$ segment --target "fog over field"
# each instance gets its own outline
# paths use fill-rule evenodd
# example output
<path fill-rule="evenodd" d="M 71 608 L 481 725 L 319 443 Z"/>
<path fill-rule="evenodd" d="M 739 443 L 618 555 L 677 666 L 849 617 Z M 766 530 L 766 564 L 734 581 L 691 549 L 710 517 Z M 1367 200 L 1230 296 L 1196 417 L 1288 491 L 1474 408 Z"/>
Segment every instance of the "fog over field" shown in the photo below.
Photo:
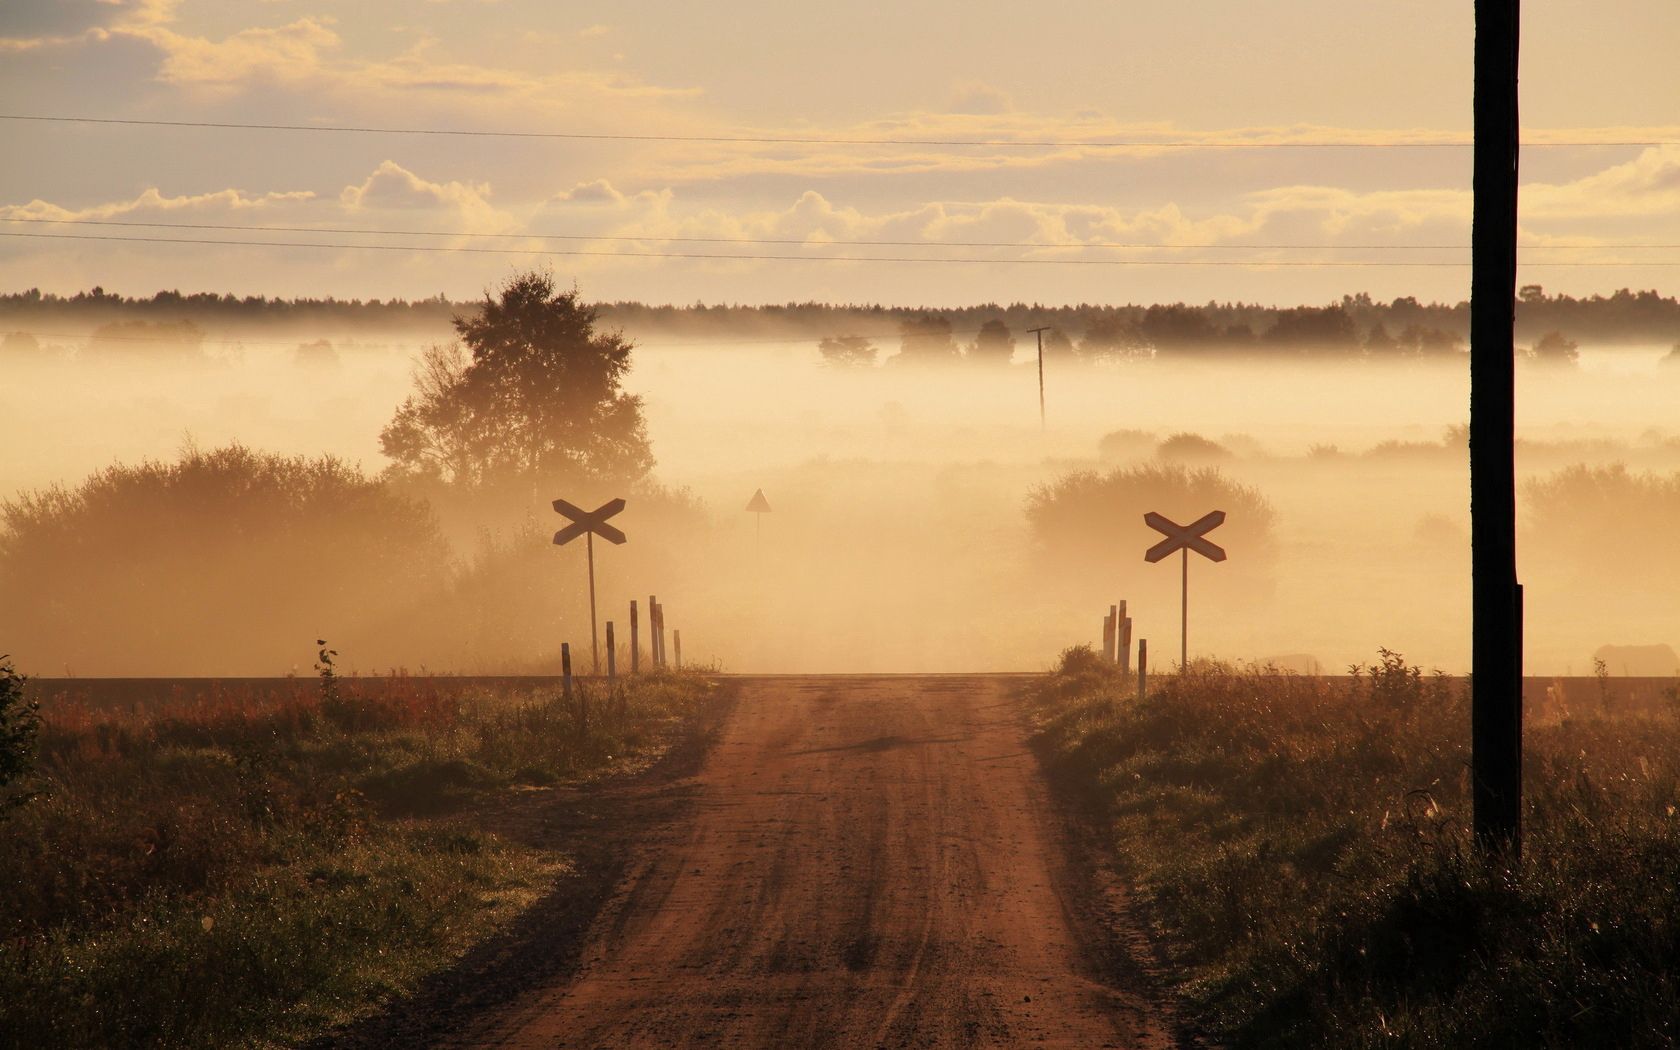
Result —
<path fill-rule="evenodd" d="M 1096 639 L 1104 610 L 1123 597 L 1158 663 L 1176 662 L 1179 565 L 1144 563 L 1151 537 L 1139 513 L 1084 521 L 1077 546 L 1049 541 L 1028 525 L 1031 492 L 1076 470 L 1104 472 L 1157 460 L 1170 435 L 1189 432 L 1220 444 L 1210 461 L 1225 477 L 1254 488 L 1275 510 L 1275 545 L 1247 548 L 1236 515 L 1220 533 L 1231 559 L 1190 565 L 1191 655 L 1312 657 L 1328 672 L 1370 659 L 1380 645 L 1458 673 L 1469 661 L 1468 475 L 1460 428 L 1467 419 L 1468 375 L 1462 358 L 1447 363 L 1302 360 L 1092 363 L 1053 358 L 1046 369 L 1047 428 L 1039 429 L 1036 376 L 1025 342 L 1010 365 L 839 368 L 825 363 L 811 343 L 626 332 L 637 344 L 625 387 L 644 398 L 657 479 L 701 505 L 628 497 L 628 546 L 597 549 L 601 613 L 623 631 L 629 599 L 660 595 L 690 659 L 734 671 L 954 671 L 1038 668 L 1063 646 Z M 0 495 L 75 484 L 112 462 L 173 461 L 185 446 L 317 455 L 328 451 L 376 475 L 386 464 L 377 437 L 410 389 L 418 343 L 412 333 L 206 333 L 201 359 L 114 361 L 77 353 L 85 339 L 40 337 L 44 353 L 0 359 Z M 547 546 L 547 534 L 562 523 L 547 503 L 562 496 L 580 503 L 617 493 L 536 491 L 498 507 L 437 506 L 454 565 L 459 570 L 497 549 L 525 569 L 483 574 L 441 621 L 439 602 L 381 612 L 377 628 L 323 599 L 317 622 L 285 625 L 296 637 L 265 637 L 259 646 L 208 645 L 221 632 L 282 633 L 257 596 L 195 635 L 150 637 L 142 655 L 108 645 L 95 624 L 78 639 L 17 648 L 19 663 L 41 674 L 282 674 L 304 665 L 315 634 L 346 639 L 344 664 L 364 671 L 406 666 L 456 672 L 548 668 L 562 639 L 588 652 L 582 545 Z M 1638 539 L 1667 528 L 1627 507 L 1624 534 L 1524 535 L 1529 673 L 1591 673 L 1591 652 L 1604 643 L 1680 643 L 1671 549 L 1637 553 Z M 1626 464 L 1632 472 L 1680 470 L 1680 370 L 1659 363 L 1663 348 L 1584 349 L 1578 367 L 1519 370 L 1519 471 L 1526 481 L 1576 464 Z M 773 508 L 759 533 L 743 508 L 762 487 Z M 1158 508 L 1188 519 L 1214 507 Z"/>

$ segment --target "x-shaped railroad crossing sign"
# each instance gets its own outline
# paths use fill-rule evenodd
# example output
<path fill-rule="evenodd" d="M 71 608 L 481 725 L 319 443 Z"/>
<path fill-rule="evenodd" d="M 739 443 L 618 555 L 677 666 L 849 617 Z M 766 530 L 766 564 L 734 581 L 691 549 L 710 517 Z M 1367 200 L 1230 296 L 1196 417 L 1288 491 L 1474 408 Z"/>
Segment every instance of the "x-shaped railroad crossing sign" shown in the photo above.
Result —
<path fill-rule="evenodd" d="M 605 522 L 623 510 L 626 504 L 624 498 L 615 498 L 593 511 L 585 511 L 562 499 L 553 500 L 553 509 L 572 521 L 554 535 L 553 544 L 563 545 L 587 533 L 593 533 L 615 544 L 624 544 L 627 538 L 621 530 Z"/>
<path fill-rule="evenodd" d="M 1181 549 L 1193 550 L 1215 562 L 1223 561 L 1227 558 L 1226 550 L 1204 538 L 1205 534 L 1225 522 L 1225 512 L 1216 510 L 1204 516 L 1188 526 L 1182 526 L 1155 512 L 1145 513 L 1145 523 L 1167 537 L 1149 549 L 1145 555 L 1146 561 L 1154 563 Z"/>

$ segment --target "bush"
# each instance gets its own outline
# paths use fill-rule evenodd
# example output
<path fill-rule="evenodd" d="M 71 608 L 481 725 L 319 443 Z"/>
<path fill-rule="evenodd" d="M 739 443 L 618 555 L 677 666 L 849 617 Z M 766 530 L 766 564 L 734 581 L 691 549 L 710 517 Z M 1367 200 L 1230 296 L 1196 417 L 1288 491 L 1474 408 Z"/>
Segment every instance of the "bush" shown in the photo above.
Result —
<path fill-rule="evenodd" d="M 1164 461 L 1191 464 L 1209 464 L 1232 458 L 1232 452 L 1223 445 L 1194 433 L 1182 432 L 1171 436 L 1161 443 L 1156 450 L 1157 456 Z"/>
<path fill-rule="evenodd" d="M 449 555 L 429 509 L 333 457 L 308 458 L 263 454 L 235 445 L 209 452 L 189 448 L 177 462 L 107 467 L 78 486 L 26 493 L 0 506 L 0 635 L 15 639 L 16 652 L 34 666 L 64 667 L 79 674 L 277 673 L 293 666 L 291 639 L 332 633 L 365 654 L 375 650 L 370 633 L 400 640 L 397 621 L 446 581 Z"/>
<path fill-rule="evenodd" d="M 27 802 L 31 796 L 21 787 L 33 773 L 36 743 L 40 725 L 38 702 L 24 698 L 26 678 L 17 672 L 7 656 L 0 655 L 0 815 Z"/>
<path fill-rule="evenodd" d="M 1032 534 L 1043 549 L 1069 564 L 1090 568 L 1094 559 L 1099 565 L 1130 564 L 1159 536 L 1142 523 L 1144 513 L 1154 511 L 1185 524 L 1216 508 L 1227 512 L 1228 520 L 1212 538 L 1251 564 L 1268 562 L 1274 553 L 1275 511 L 1258 490 L 1229 479 L 1215 468 L 1192 469 L 1178 464 L 1149 464 L 1102 473 L 1078 470 L 1034 490 L 1028 497 L 1026 513 Z"/>
<path fill-rule="evenodd" d="M 1672 541 L 1674 523 L 1680 519 L 1680 474 L 1632 473 L 1623 463 L 1600 467 L 1575 465 L 1523 485 L 1534 541 L 1548 554 L 1579 567 L 1585 573 L 1646 580 L 1655 572 L 1680 570 L 1680 555 Z"/>

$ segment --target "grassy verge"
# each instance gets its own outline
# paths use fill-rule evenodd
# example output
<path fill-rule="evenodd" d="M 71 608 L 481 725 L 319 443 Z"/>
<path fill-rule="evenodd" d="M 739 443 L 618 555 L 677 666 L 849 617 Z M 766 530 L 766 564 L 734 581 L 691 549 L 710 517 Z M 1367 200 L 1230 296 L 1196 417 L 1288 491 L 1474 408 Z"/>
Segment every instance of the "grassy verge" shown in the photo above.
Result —
<path fill-rule="evenodd" d="M 35 800 L 0 819 L 0 1047 L 290 1045 L 397 997 L 506 924 L 571 870 L 566 853 L 506 840 L 475 826 L 467 814 L 503 795 L 510 799 L 647 763 L 686 731 L 712 687 L 701 676 L 680 674 L 636 679 L 612 696 L 594 695 L 590 710 L 548 692 L 453 694 L 404 678 L 303 683 L 263 695 L 214 694 L 164 701 L 143 712 L 95 712 L 62 703 L 45 707 Z"/>
<path fill-rule="evenodd" d="M 1182 676 L 1159 676 L 1145 702 L 1086 649 L 1075 649 L 1036 690 L 1040 750 L 1060 787 L 1106 826 L 1193 1014 L 1215 1036 L 1235 1047 L 1497 1047 L 1672 1046 L 1680 1041 L 1680 729 L 1673 717 L 1616 717 L 1603 713 L 1528 729 L 1525 858 L 1516 872 L 1478 860 L 1467 833 L 1468 705 L 1461 686 L 1422 675 L 1389 652 L 1351 684 L 1204 663 Z"/>

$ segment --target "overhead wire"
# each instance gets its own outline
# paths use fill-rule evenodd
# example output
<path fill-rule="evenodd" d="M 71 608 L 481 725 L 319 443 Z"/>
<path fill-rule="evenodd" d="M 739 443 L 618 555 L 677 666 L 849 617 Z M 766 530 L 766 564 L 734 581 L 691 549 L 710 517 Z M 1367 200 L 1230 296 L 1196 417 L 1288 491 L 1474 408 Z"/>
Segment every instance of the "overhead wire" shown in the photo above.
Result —
<path fill-rule="evenodd" d="M 1467 137 L 1380 141 L 1358 140 L 1219 139 L 1205 138 L 1151 139 L 1002 139 L 833 137 L 786 135 L 715 135 L 609 132 L 506 130 L 471 128 L 438 128 L 96 117 L 75 115 L 3 113 L 0 120 L 28 122 L 196 129 L 492 138 L 766 145 L 1051 148 L 1291 149 L 1403 149 L 1468 148 L 1474 143 Z M 1614 140 L 1540 140 L 1524 143 L 1530 147 L 1650 147 L 1680 144 L 1677 140 L 1646 139 Z"/>

